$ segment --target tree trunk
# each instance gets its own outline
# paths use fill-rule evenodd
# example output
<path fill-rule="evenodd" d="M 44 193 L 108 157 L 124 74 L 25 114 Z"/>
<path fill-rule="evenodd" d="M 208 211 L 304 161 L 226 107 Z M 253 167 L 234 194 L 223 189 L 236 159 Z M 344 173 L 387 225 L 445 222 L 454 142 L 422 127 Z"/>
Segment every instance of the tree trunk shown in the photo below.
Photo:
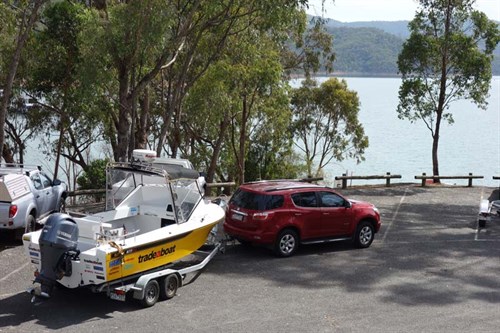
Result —
<path fill-rule="evenodd" d="M 117 130 L 117 145 L 114 154 L 115 161 L 126 161 L 129 143 L 130 123 L 131 106 L 131 102 L 129 96 L 129 81 L 128 72 L 125 68 L 121 68 L 119 72 L 119 114 Z"/>
<path fill-rule="evenodd" d="M 3 149 L 2 155 L 6 163 L 15 163 L 14 157 L 12 151 L 7 145 L 8 144 L 4 144 Z"/>
<path fill-rule="evenodd" d="M 238 166 L 238 178 L 240 184 L 243 184 L 245 181 L 245 152 L 246 134 L 247 136 L 246 130 L 248 115 L 249 111 L 248 110 L 247 96 L 243 96 L 242 117 L 239 140 L 239 150 L 237 158 Z"/>
<path fill-rule="evenodd" d="M 144 91 L 142 100 L 140 98 L 140 114 L 138 118 L 138 123 L 136 132 L 135 137 L 135 143 L 136 141 L 135 147 L 138 148 L 143 149 L 147 148 L 147 139 L 149 131 L 148 132 L 149 125 L 150 103 L 149 94 L 149 90 L 147 87 Z"/>
<path fill-rule="evenodd" d="M 437 108 L 436 113 L 436 121 L 435 130 L 433 134 L 433 146 L 432 150 L 433 168 L 433 175 L 439 176 L 438 149 L 440 134 L 440 126 L 444 109 L 445 100 L 446 94 L 447 76 L 448 54 L 448 43 L 450 31 L 452 5 L 450 0 L 448 3 L 446 14 L 445 29 L 444 35 L 445 41 L 441 57 L 441 69 L 440 86 L 440 90 Z M 434 179 L 433 182 L 436 183 L 440 183 L 440 179 Z"/>
<path fill-rule="evenodd" d="M 56 158 L 54 170 L 53 180 L 57 179 L 58 175 L 59 166 L 61 154 L 63 138 L 64 138 L 64 126 L 62 118 L 60 121 L 60 130 L 59 137 L 56 154 Z"/>
<path fill-rule="evenodd" d="M 5 141 L 4 129 L 5 121 L 7 113 L 7 109 L 10 103 L 10 100 L 15 77 L 17 73 L 18 66 L 20 61 L 22 51 L 32 29 L 37 19 L 40 8 L 47 0 L 33 0 L 31 13 L 29 13 L 29 17 L 26 22 L 27 8 L 25 8 L 18 32 L 16 39 L 16 47 L 9 66 L 6 80 L 3 89 L 3 94 L 0 103 L 0 147 L 4 147 L 4 139 Z"/>
<path fill-rule="evenodd" d="M 219 126 L 219 136 L 213 148 L 213 152 L 211 158 L 209 167 L 207 171 L 207 183 L 211 183 L 214 181 L 217 164 L 221 150 L 222 150 L 222 146 L 225 140 L 226 133 L 230 123 L 229 115 L 225 114 L 224 118 Z M 207 188 L 206 193 L 207 197 L 211 195 L 211 189 Z"/>

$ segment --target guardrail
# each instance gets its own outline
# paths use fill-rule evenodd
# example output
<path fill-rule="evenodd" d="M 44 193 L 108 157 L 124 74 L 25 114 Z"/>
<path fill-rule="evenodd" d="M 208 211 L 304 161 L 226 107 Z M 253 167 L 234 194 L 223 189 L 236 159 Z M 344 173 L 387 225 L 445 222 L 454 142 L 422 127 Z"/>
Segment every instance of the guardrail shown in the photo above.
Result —
<path fill-rule="evenodd" d="M 402 176 L 400 175 L 391 175 L 389 171 L 384 175 L 379 175 L 355 176 L 353 175 L 349 176 L 345 173 L 341 176 L 337 176 L 336 175 L 335 180 L 342 180 L 342 189 L 348 188 L 347 187 L 347 180 L 362 180 L 381 179 L 385 179 L 386 181 L 386 187 L 390 187 L 390 180 L 393 179 L 402 178 Z"/>
<path fill-rule="evenodd" d="M 484 177 L 485 176 L 474 175 L 470 172 L 468 176 L 449 176 L 431 175 L 427 176 L 426 173 L 422 173 L 422 175 L 420 176 L 415 176 L 415 179 L 421 179 L 422 181 L 421 185 L 424 187 L 426 186 L 426 180 L 430 179 L 434 180 L 437 179 L 441 180 L 442 179 L 468 179 L 468 187 L 472 187 L 472 180 L 475 179 L 483 179 Z"/>
<path fill-rule="evenodd" d="M 493 178 L 492 176 L 493 180 L 500 180 L 500 176 L 493 176 Z M 499 195 L 498 193 L 499 196 L 499 200 L 500 198 L 500 182 L 499 185 Z"/>

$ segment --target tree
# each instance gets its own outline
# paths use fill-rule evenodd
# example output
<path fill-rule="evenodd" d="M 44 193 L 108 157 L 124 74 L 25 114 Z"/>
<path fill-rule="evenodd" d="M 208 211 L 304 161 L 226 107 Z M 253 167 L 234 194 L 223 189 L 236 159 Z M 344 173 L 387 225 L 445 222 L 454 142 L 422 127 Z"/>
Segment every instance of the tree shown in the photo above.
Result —
<path fill-rule="evenodd" d="M 364 130 L 358 119 L 359 107 L 359 102 L 356 92 L 349 90 L 345 81 L 331 78 L 318 87 L 315 80 L 304 80 L 301 87 L 293 91 L 291 104 L 294 118 L 292 126 L 296 147 L 305 154 L 308 176 L 320 175 L 323 168 L 333 160 L 340 161 L 347 157 L 355 158 L 359 161 L 363 160 L 364 151 L 368 146 L 368 138 L 364 135 Z M 317 160 L 317 167 L 313 174 L 313 164 Z"/>
<path fill-rule="evenodd" d="M 14 37 L 12 41 L 14 45 L 8 66 L 6 71 L 7 75 L 3 84 L 1 85 L 2 91 L 0 102 L 0 146 L 3 152 L 4 142 L 4 128 L 7 112 L 10 102 L 14 82 L 21 57 L 23 51 L 26 43 L 39 16 L 41 8 L 48 0 L 33 0 L 29 1 L 6 1 L 0 5 L 0 10 L 12 10 L 16 15 L 15 32 Z M 2 20 L 6 19 L 7 15 L 2 14 Z M 6 22 L 0 22 L 2 26 Z"/>
<path fill-rule="evenodd" d="M 56 2 L 48 5 L 43 12 L 40 30 L 35 35 L 31 44 L 32 56 L 29 74 L 26 79 L 26 88 L 29 93 L 40 98 L 38 103 L 41 107 L 33 110 L 27 115 L 32 121 L 33 127 L 38 127 L 39 131 L 44 132 L 57 130 L 59 134 L 56 145 L 46 145 L 51 148 L 47 153 L 51 156 L 55 156 L 54 178 L 58 177 L 59 162 L 64 149 L 76 153 L 65 155 L 85 169 L 86 162 L 82 152 L 85 148 L 78 147 L 84 142 L 83 147 L 88 147 L 94 138 L 90 134 L 95 128 L 95 121 L 91 121 L 91 117 L 84 115 L 92 104 L 90 100 L 95 94 L 94 90 L 85 83 L 82 65 L 84 61 L 80 48 L 81 40 L 80 35 L 88 14 L 83 6 L 70 2 Z M 35 56 L 43 53 L 44 57 Z"/>
<path fill-rule="evenodd" d="M 487 103 L 486 99 L 490 87 L 492 54 L 500 39 L 500 34 L 496 23 L 489 20 L 484 13 L 473 10 L 474 0 L 420 0 L 420 7 L 415 17 L 409 24 L 411 34 L 398 57 L 398 67 L 402 77 L 402 83 L 399 92 L 399 102 L 397 110 L 400 119 L 408 119 L 412 122 L 422 120 L 430 131 L 433 139 L 432 152 L 433 174 L 439 176 L 438 149 L 441 124 L 443 120 L 453 124 L 452 114 L 448 112 L 451 103 L 460 99 L 468 99 L 482 109 L 486 109 Z M 440 182 L 437 178 L 433 182 Z"/>

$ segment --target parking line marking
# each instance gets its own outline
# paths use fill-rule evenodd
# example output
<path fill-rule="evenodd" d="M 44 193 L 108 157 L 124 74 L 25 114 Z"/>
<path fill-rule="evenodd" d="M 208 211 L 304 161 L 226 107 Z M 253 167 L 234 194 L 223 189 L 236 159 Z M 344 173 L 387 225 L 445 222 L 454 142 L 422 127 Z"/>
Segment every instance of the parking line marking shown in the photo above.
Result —
<path fill-rule="evenodd" d="M 25 267 L 29 265 L 28 261 L 27 263 L 26 263 L 17 269 L 11 272 L 2 278 L 1 277 L 0 282 L 2 282 L 6 280 L 7 278 L 16 273 L 20 271 L 25 268 Z"/>
<path fill-rule="evenodd" d="M 406 196 L 408 189 L 408 187 L 406 187 L 403 195 L 400 200 L 395 212 L 383 236 L 381 241 L 384 243 L 389 231 L 393 224 L 398 214 L 400 208 Z"/>
<path fill-rule="evenodd" d="M 480 229 L 479 227 L 479 223 L 476 223 L 476 230 L 474 240 L 476 241 L 480 241 L 479 236 Z M 481 190 L 480 203 L 482 202 L 484 195 L 484 186 Z"/>

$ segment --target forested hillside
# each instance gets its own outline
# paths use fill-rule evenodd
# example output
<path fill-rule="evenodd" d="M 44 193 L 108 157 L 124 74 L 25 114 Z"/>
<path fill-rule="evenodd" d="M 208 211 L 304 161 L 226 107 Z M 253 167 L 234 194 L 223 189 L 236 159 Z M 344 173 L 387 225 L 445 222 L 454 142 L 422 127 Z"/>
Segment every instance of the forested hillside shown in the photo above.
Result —
<path fill-rule="evenodd" d="M 409 35 L 407 26 L 409 21 L 396 21 L 392 22 L 386 21 L 358 22 L 352 22 L 346 23 L 334 20 L 328 19 L 326 23 L 327 30 L 334 36 L 334 48 L 336 55 L 336 60 L 334 63 L 334 71 L 338 73 L 353 75 L 397 75 L 397 58 L 400 50 L 403 43 Z M 500 46 L 494 52 L 495 57 L 492 64 L 493 75 L 500 75 Z"/>
<path fill-rule="evenodd" d="M 404 40 L 375 28 L 330 28 L 329 31 L 334 35 L 334 48 L 336 55 L 336 60 L 334 63 L 334 71 L 338 72 L 356 74 L 385 75 L 397 74 L 397 58 Z"/>

